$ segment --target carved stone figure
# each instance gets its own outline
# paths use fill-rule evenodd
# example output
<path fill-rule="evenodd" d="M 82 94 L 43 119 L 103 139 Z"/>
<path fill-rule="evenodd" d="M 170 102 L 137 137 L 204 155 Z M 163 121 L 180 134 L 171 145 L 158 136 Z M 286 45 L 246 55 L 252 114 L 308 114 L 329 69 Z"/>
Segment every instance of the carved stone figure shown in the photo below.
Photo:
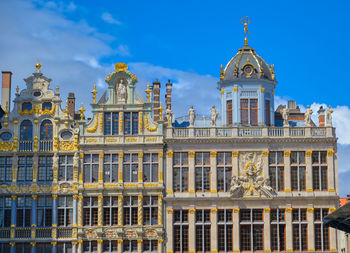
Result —
<path fill-rule="evenodd" d="M 288 122 L 289 116 L 289 109 L 285 106 L 281 111 L 282 116 L 283 120 L 283 126 L 289 126 L 289 120 Z"/>
<path fill-rule="evenodd" d="M 127 97 L 127 91 L 126 86 L 123 82 L 123 79 L 121 79 L 118 85 L 118 91 L 117 89 L 118 98 L 118 102 L 125 103 L 126 103 Z"/>
<path fill-rule="evenodd" d="M 189 110 L 188 114 L 190 123 L 190 127 L 193 127 L 194 125 L 194 124 L 196 117 L 196 113 L 192 105 L 191 108 Z"/>
<path fill-rule="evenodd" d="M 311 106 L 307 106 L 307 108 L 305 112 L 304 121 L 305 121 L 304 126 L 309 127 L 311 126 L 311 117 L 313 112 L 311 108 L 309 107 Z"/>
<path fill-rule="evenodd" d="M 214 127 L 216 126 L 216 121 L 219 113 L 216 109 L 214 105 L 213 105 L 211 109 L 210 108 L 211 120 L 211 126 Z"/>
<path fill-rule="evenodd" d="M 75 152 L 73 159 L 73 167 L 76 168 L 79 166 L 79 157 L 78 152 Z"/>
<path fill-rule="evenodd" d="M 231 180 L 230 192 L 232 196 L 240 196 L 243 192 L 243 188 L 241 183 L 236 176 L 233 176 Z"/>
<path fill-rule="evenodd" d="M 334 112 L 331 107 L 332 106 L 329 106 L 326 111 L 326 126 L 328 127 L 332 127 L 332 113 Z"/>
<path fill-rule="evenodd" d="M 168 124 L 168 126 L 171 126 L 173 119 L 173 112 L 170 107 L 169 104 L 166 110 L 166 116 Z"/>

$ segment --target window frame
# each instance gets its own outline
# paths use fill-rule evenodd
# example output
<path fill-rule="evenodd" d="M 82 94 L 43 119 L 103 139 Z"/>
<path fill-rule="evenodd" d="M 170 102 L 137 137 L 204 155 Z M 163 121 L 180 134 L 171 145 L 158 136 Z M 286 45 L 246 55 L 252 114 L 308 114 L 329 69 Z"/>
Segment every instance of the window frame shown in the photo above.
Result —
<path fill-rule="evenodd" d="M 158 200 L 159 202 L 158 196 L 154 196 L 150 195 L 152 196 L 144 196 L 143 199 L 143 215 L 144 213 L 143 220 L 143 225 L 150 226 L 159 224 L 158 223 Z M 147 222 L 146 220 L 147 212 L 149 218 Z"/>
<path fill-rule="evenodd" d="M 125 153 L 123 157 L 123 182 L 132 183 L 138 182 L 139 170 L 139 157 L 137 153 Z M 134 172 L 136 171 L 136 173 L 134 176 Z"/>
<path fill-rule="evenodd" d="M 103 199 L 103 225 L 106 226 L 114 226 L 118 225 L 118 196 L 104 196 Z M 107 216 L 109 221 L 107 223 Z"/>
<path fill-rule="evenodd" d="M 223 192 L 227 192 L 230 190 L 230 186 L 232 178 L 232 152 L 218 152 L 217 154 L 216 165 L 218 173 L 217 174 L 217 191 Z M 222 153 L 223 155 L 223 164 L 219 164 L 219 157 Z M 223 187 L 220 186 L 221 184 L 219 176 L 221 173 L 223 176 Z M 229 158 L 229 163 L 226 162 L 227 158 L 228 156 Z M 229 172 L 229 176 L 227 175 Z M 222 169 L 222 171 L 219 170 Z M 229 171 L 226 170 L 230 169 L 229 170 Z"/>
<path fill-rule="evenodd" d="M 59 196 L 57 202 L 57 222 L 59 227 L 68 227 L 73 225 L 73 208 L 74 202 L 72 196 Z M 59 204 L 61 203 L 61 199 L 63 199 L 63 205 Z M 63 220 L 63 224 L 62 225 L 61 220 Z M 71 203 L 71 205 L 68 204 Z M 62 216 L 63 218 L 63 219 L 61 218 Z"/>
<path fill-rule="evenodd" d="M 104 112 L 104 135 L 119 135 L 119 112 Z"/>
<path fill-rule="evenodd" d="M 84 182 L 85 183 L 97 183 L 98 181 L 99 161 L 99 155 L 97 154 L 84 154 L 83 166 Z"/>
<path fill-rule="evenodd" d="M 218 234 L 218 241 L 217 239 L 218 245 L 218 251 L 221 252 L 232 252 L 233 250 L 233 235 L 234 237 L 233 228 L 233 223 L 234 225 L 233 218 L 233 210 L 231 209 L 222 209 L 218 210 L 218 220 L 217 224 Z M 223 238 L 221 238 L 220 228 L 223 228 L 224 233 Z M 224 218 L 222 221 L 220 218 L 220 217 L 222 213 Z M 222 249 L 220 244 L 222 241 L 224 248 Z M 229 239 L 230 234 L 231 232 L 231 238 L 229 242 Z M 230 216 L 230 219 L 228 219 L 228 216 Z"/>
<path fill-rule="evenodd" d="M 32 182 L 33 180 L 33 156 L 18 156 L 18 168 L 17 177 L 17 181 L 22 182 Z M 20 179 L 21 170 L 23 167 L 23 179 Z M 21 161 L 22 157 L 24 159 L 24 163 L 22 165 Z"/>
<path fill-rule="evenodd" d="M 271 236 L 270 234 L 271 242 L 275 241 L 271 238 L 274 238 L 272 234 L 273 232 L 273 226 L 276 226 L 277 236 L 277 249 L 273 249 L 273 243 L 271 243 L 271 251 L 279 252 L 287 250 L 286 249 L 286 235 L 285 237 L 286 229 L 286 214 L 285 209 L 275 208 L 270 210 L 270 230 Z M 283 232 L 283 237 L 284 241 L 283 248 L 281 248 L 281 235 Z M 276 211 L 276 220 L 273 220 L 271 214 Z M 283 214 L 283 220 L 280 215 L 282 212 Z M 283 231 L 281 233 L 281 227 L 283 227 Z"/>
<path fill-rule="evenodd" d="M 4 196 L 0 196 L 0 228 L 7 228 L 11 227 L 11 218 L 10 218 L 12 214 L 12 200 L 10 196 L 6 196 L 6 195 Z"/>
<path fill-rule="evenodd" d="M 49 155 L 50 156 L 38 156 L 38 169 L 37 173 L 38 173 L 37 177 L 38 181 L 44 182 L 53 181 L 53 156 Z"/>
<path fill-rule="evenodd" d="M 328 191 L 328 162 L 327 151 L 312 151 L 312 186 L 314 191 Z M 318 154 L 317 155 L 318 162 L 314 162 L 314 154 Z M 324 155 L 325 159 L 325 160 L 324 164 L 322 161 L 322 155 Z M 323 173 L 325 168 L 325 176 Z M 318 183 L 318 187 L 316 186 Z"/>
<path fill-rule="evenodd" d="M 189 161 L 188 152 L 175 152 L 173 156 L 173 188 L 175 192 L 188 192 L 189 180 Z M 175 173 L 178 169 L 179 179 L 179 187 L 175 187 L 176 183 L 176 180 Z M 175 159 L 179 154 L 179 163 L 175 165 Z M 188 178 L 186 180 L 185 176 L 186 177 Z"/>
<path fill-rule="evenodd" d="M 59 155 L 58 174 L 58 181 L 72 181 L 73 179 L 73 155 Z M 63 177 L 60 176 L 63 174 Z"/>
<path fill-rule="evenodd" d="M 85 197 L 84 195 L 83 202 L 83 226 L 88 226 L 92 227 L 94 226 L 98 226 L 98 198 L 96 197 Z M 93 204 L 96 203 L 96 205 Z"/>
<path fill-rule="evenodd" d="M 159 180 L 159 157 L 158 153 L 147 153 L 143 154 L 143 181 L 146 182 L 158 182 Z M 149 157 L 149 159 L 147 162 L 146 157 L 150 156 Z M 153 158 L 156 157 L 156 159 L 154 162 Z M 147 171 L 146 167 L 149 166 L 149 168 Z"/>
<path fill-rule="evenodd" d="M 306 160 L 305 151 L 292 151 L 291 154 L 291 161 L 290 165 L 291 171 L 291 190 L 294 191 L 306 191 Z M 292 157 L 293 153 L 296 153 L 297 155 L 297 159 L 296 163 L 292 163 Z M 295 168 L 297 172 L 296 175 L 297 179 L 294 179 L 293 175 L 294 172 L 293 171 Z M 303 158 L 303 162 L 301 162 L 300 154 L 301 155 L 302 153 Z M 297 186 L 297 187 L 294 186 L 293 181 L 293 179 L 296 182 Z M 303 181 L 303 185 L 302 186 L 301 181 Z M 302 179 L 303 176 L 304 178 L 304 180 L 300 180 Z M 303 168 L 303 174 L 301 171 Z"/>
<path fill-rule="evenodd" d="M 195 155 L 195 191 L 198 192 L 210 192 L 211 186 L 211 177 L 210 179 L 211 171 L 210 152 L 196 152 Z M 207 158 L 208 159 L 207 164 L 205 160 L 205 159 Z M 196 157 L 199 156 L 198 158 Z M 200 161 L 197 160 L 199 159 Z"/>
<path fill-rule="evenodd" d="M 37 199 L 36 203 L 37 205 L 37 226 L 40 227 L 52 227 L 53 201 L 51 196 L 38 196 Z M 39 214 L 41 210 L 42 212 L 42 222 L 39 221 Z M 44 200 L 44 204 L 42 207 L 40 204 L 40 200 L 42 199 Z"/>
<path fill-rule="evenodd" d="M 284 166 L 284 152 L 282 151 L 270 151 L 269 154 L 269 176 L 271 181 L 271 187 L 277 192 L 279 192 L 284 191 L 285 187 Z M 281 180 L 280 176 L 282 176 L 282 186 L 280 186 L 281 184 Z M 281 156 L 281 162 L 279 162 L 279 156 Z M 276 180 L 271 180 L 274 179 Z"/>
<path fill-rule="evenodd" d="M 174 251 L 175 253 L 179 253 L 188 252 L 189 250 L 189 210 L 174 210 L 173 223 L 173 229 L 174 247 Z M 179 240 L 176 240 L 176 232 L 177 228 L 180 233 L 179 238 Z M 178 215 L 179 219 L 180 220 L 175 220 L 175 219 Z M 177 248 L 179 245 L 180 249 L 178 251 Z M 178 241 L 178 245 L 176 244 Z M 187 237 L 186 235 L 187 232 Z M 183 240 L 185 239 L 186 241 Z"/>
<path fill-rule="evenodd" d="M 308 251 L 308 217 L 307 219 L 308 214 L 307 209 L 303 208 L 293 208 L 292 213 L 292 240 L 293 250 L 296 251 Z M 298 241 L 299 239 L 298 245 L 299 243 L 298 249 L 295 249 L 295 241 L 296 239 L 294 235 L 294 230 L 297 226 L 298 234 Z M 306 238 L 302 237 L 304 236 L 303 232 L 305 227 L 306 227 Z M 297 220 L 294 219 L 294 216 L 296 210 L 297 212 Z M 302 211 L 305 212 L 305 219 L 302 218 Z M 303 248 L 303 242 L 305 242 L 305 248 Z"/>
<path fill-rule="evenodd" d="M 242 228 L 248 227 L 249 235 L 250 235 L 249 242 L 249 249 L 242 249 L 242 244 L 243 246 L 242 239 L 243 237 L 241 236 L 240 240 L 240 251 L 263 251 L 264 249 L 264 214 L 263 209 L 258 209 L 249 208 L 245 209 L 240 209 L 239 227 L 240 235 L 242 234 Z M 256 249 L 257 246 L 255 241 L 254 232 L 256 232 L 258 228 L 262 228 L 262 242 L 261 240 L 262 245 L 261 249 Z M 246 220 L 242 219 L 243 213 L 244 212 L 247 214 L 249 211 L 249 220 Z M 256 215 L 259 214 L 259 216 L 261 212 L 261 219 L 257 220 L 256 219 Z"/>
<path fill-rule="evenodd" d="M 123 199 L 123 204 L 124 220 L 123 222 L 124 226 L 134 226 L 138 225 L 138 196 L 125 196 Z"/>
<path fill-rule="evenodd" d="M 316 216 L 315 213 L 319 211 L 320 213 L 320 219 L 318 219 L 314 218 L 314 222 L 315 240 L 315 250 L 318 251 L 329 251 L 330 249 L 330 234 L 329 227 L 325 226 L 324 223 L 324 217 L 329 213 L 329 209 L 327 208 L 315 208 L 314 211 L 314 217 Z M 319 226 L 320 228 L 320 236 L 321 234 L 320 240 L 321 248 L 318 248 L 318 246 L 317 239 L 318 239 L 316 231 L 316 226 Z M 329 230 L 327 232 L 327 239 L 325 242 L 325 230 Z M 327 241 L 327 245 L 326 243 Z"/>
<path fill-rule="evenodd" d="M 27 195 L 20 195 L 22 196 L 18 196 L 16 200 L 16 227 L 31 227 L 32 223 L 32 214 L 33 202 L 31 196 Z M 24 205 L 23 206 L 19 204 L 19 202 L 22 198 L 23 200 Z M 22 212 L 22 217 L 21 222 L 19 222 L 20 218 L 19 213 Z M 28 204 L 27 202 L 28 200 Z M 29 224 L 28 222 L 29 220 Z"/>
<path fill-rule="evenodd" d="M 119 155 L 117 154 L 104 154 L 103 161 L 103 179 L 105 183 L 117 183 L 119 179 Z M 109 180 L 108 178 L 109 176 Z"/>
<path fill-rule="evenodd" d="M 3 182 L 12 182 L 13 178 L 13 171 L 12 167 L 13 161 L 13 157 L 11 156 L 1 156 L 0 159 L 1 160 L 0 167 L 0 181 Z"/>

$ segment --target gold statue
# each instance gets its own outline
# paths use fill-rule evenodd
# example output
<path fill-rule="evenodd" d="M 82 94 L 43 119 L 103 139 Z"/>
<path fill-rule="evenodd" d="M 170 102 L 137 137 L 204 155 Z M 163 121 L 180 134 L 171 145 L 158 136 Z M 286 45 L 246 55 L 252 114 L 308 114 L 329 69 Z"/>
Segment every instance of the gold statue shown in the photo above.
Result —
<path fill-rule="evenodd" d="M 245 38 L 244 40 L 246 44 L 248 42 L 247 35 L 247 33 L 250 37 L 251 36 L 248 30 L 248 24 L 250 24 L 250 21 L 248 16 L 241 18 L 240 21 L 241 24 L 245 26 L 244 27 Z"/>

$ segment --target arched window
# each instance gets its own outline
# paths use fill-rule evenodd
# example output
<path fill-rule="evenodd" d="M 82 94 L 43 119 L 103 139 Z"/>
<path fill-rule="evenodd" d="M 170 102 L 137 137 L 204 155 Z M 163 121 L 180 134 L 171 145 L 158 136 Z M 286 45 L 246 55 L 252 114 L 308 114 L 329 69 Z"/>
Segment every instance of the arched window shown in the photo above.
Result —
<path fill-rule="evenodd" d="M 53 138 L 53 126 L 51 121 L 49 120 L 45 120 L 41 123 L 40 130 L 40 140 L 52 140 Z"/>
<path fill-rule="evenodd" d="M 25 141 L 32 141 L 33 139 L 33 126 L 31 121 L 29 120 L 23 120 L 20 126 L 20 140 Z"/>

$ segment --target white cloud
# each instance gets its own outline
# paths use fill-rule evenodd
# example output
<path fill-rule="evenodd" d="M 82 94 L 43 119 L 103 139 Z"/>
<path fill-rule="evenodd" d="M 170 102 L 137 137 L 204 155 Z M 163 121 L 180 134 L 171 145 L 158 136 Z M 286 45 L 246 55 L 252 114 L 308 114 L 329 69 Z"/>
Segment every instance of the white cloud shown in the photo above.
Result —
<path fill-rule="evenodd" d="M 113 17 L 110 13 L 106 12 L 101 15 L 102 20 L 103 20 L 108 23 L 110 24 L 121 25 L 121 22 Z"/>

